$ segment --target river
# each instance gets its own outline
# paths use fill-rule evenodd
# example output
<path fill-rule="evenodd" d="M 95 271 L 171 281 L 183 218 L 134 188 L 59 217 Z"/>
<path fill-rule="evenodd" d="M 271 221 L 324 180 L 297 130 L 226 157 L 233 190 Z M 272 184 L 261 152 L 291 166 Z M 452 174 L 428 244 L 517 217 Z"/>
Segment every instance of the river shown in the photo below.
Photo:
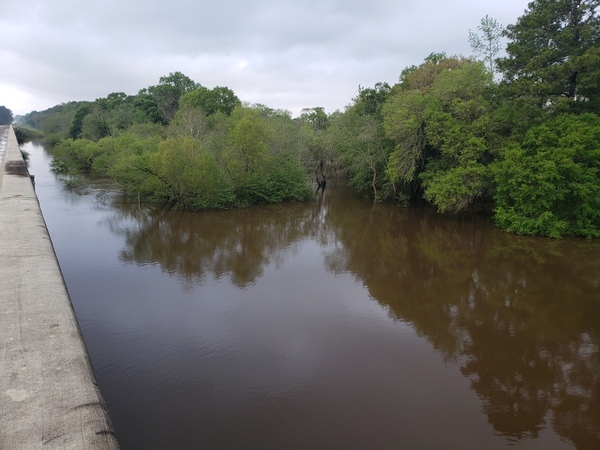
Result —
<path fill-rule="evenodd" d="M 51 158 L 41 143 L 28 143 L 23 147 L 30 155 L 30 173 L 35 176 L 36 190 L 93 365 L 122 449 L 508 449 L 600 449 L 600 242 L 573 238 L 558 240 L 513 236 L 496 229 L 488 217 L 442 217 L 427 209 L 372 204 L 346 188 L 332 184 L 315 202 L 254 207 L 243 210 L 197 213 L 164 210 L 159 207 L 127 203 L 100 184 L 82 194 L 66 191 L 48 167 Z"/>

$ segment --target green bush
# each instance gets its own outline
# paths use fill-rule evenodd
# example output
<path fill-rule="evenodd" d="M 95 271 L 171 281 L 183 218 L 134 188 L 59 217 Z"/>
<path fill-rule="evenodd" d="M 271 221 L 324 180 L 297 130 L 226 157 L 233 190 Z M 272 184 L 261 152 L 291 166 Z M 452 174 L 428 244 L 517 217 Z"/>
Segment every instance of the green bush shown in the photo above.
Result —
<path fill-rule="evenodd" d="M 488 171 L 486 166 L 472 161 L 471 163 L 465 166 L 455 167 L 447 170 L 422 172 L 420 178 L 423 182 L 425 188 L 423 197 L 436 206 L 438 211 L 443 213 L 464 211 L 473 203 L 475 199 L 481 197 L 488 187 Z"/>
<path fill-rule="evenodd" d="M 252 110 L 240 110 L 232 119 L 231 135 L 223 134 L 223 151 L 216 151 L 211 139 L 202 140 L 181 134 L 165 139 L 164 129 L 147 124 L 132 126 L 122 134 L 105 137 L 96 142 L 86 139 L 64 139 L 56 146 L 52 167 L 58 172 L 68 175 L 65 179 L 72 180 L 71 175 L 82 172 L 113 178 L 124 191 L 148 200 L 168 203 L 177 209 L 198 210 L 219 209 L 246 206 L 259 203 L 275 203 L 285 201 L 300 201 L 312 198 L 313 194 L 303 169 L 296 159 L 283 153 L 275 155 L 271 153 L 270 133 L 263 118 Z"/>
<path fill-rule="evenodd" d="M 235 204 L 232 182 L 226 177 L 224 172 L 219 166 L 214 155 L 201 149 L 200 143 L 196 140 L 188 138 L 179 138 L 175 139 L 168 139 L 160 143 L 158 150 L 151 158 L 149 170 L 163 185 L 161 191 L 165 200 L 171 201 L 180 209 L 198 210 L 230 208 Z"/>
<path fill-rule="evenodd" d="M 564 115 L 529 130 L 522 144 L 506 150 L 503 159 L 494 165 L 495 189 L 495 220 L 500 227 L 513 233 L 558 237 L 562 235 L 579 235 L 589 237 L 600 237 L 600 117 L 592 113 L 579 116 Z"/>
<path fill-rule="evenodd" d="M 282 157 L 280 158 L 273 158 L 269 165 L 269 169 L 255 172 L 250 176 L 244 179 L 243 183 L 237 186 L 235 191 L 239 202 L 242 205 L 278 203 L 286 201 L 304 201 L 314 197 L 314 195 L 301 166 L 289 158 Z"/>
<path fill-rule="evenodd" d="M 90 140 L 84 139 L 75 140 L 73 139 L 64 139 L 55 144 L 54 151 L 53 160 L 51 164 L 54 171 L 65 173 L 72 171 L 90 172 L 95 158 L 102 154 L 102 148 L 96 143 Z"/>

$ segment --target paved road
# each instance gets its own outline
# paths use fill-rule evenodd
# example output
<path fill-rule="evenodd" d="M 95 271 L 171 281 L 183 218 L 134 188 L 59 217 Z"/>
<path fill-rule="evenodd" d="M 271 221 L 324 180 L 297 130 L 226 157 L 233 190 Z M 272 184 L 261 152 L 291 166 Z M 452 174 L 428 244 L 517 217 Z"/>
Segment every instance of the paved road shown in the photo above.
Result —
<path fill-rule="evenodd" d="M 23 160 L 13 130 L 10 128 L 0 169 L 0 448 L 13 450 L 26 449 L 119 449 L 108 415 L 96 384 L 86 350 L 26 165 Z M 3 127 L 0 131 L 0 137 L 7 131 Z"/>

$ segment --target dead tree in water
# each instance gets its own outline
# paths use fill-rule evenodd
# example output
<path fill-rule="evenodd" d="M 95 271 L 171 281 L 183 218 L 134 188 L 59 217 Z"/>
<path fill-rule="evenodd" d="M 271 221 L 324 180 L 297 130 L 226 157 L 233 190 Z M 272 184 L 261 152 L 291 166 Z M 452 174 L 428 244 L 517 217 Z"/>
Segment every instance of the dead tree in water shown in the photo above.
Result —
<path fill-rule="evenodd" d="M 315 171 L 315 175 L 317 184 L 317 188 L 315 194 L 316 195 L 319 191 L 320 188 L 321 190 L 321 195 L 323 195 L 324 191 L 325 190 L 327 181 L 324 173 L 320 173 L 322 178 L 320 181 L 318 176 L 317 171 Z"/>

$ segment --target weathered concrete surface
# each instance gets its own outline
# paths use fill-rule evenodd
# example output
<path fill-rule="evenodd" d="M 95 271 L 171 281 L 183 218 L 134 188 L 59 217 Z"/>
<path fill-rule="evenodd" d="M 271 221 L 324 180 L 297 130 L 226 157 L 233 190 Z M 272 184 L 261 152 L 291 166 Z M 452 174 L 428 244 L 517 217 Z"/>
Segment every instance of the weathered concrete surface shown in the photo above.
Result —
<path fill-rule="evenodd" d="M 111 424 L 95 381 L 87 353 L 28 171 L 24 165 L 14 132 L 11 127 L 0 168 L 0 341 L 1 345 L 0 388 L 0 449 L 117 449 L 118 445 Z"/>

